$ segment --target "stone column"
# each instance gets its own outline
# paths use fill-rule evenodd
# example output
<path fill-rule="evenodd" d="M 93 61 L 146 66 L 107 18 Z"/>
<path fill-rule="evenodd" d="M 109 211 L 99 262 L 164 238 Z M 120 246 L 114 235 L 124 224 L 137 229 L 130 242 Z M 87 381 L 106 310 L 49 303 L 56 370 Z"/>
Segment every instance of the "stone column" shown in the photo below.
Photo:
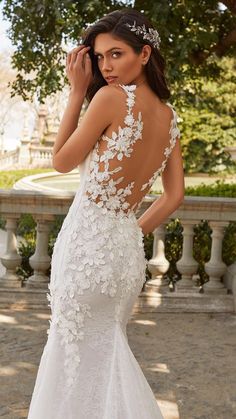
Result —
<path fill-rule="evenodd" d="M 22 286 L 22 282 L 16 273 L 16 268 L 21 265 L 22 257 L 18 254 L 17 249 L 16 228 L 17 230 L 17 220 L 20 216 L 18 214 L 10 215 L 6 215 L 7 220 L 6 224 L 7 238 L 6 249 L 6 253 L 1 257 L 1 261 L 2 265 L 6 268 L 6 272 L 0 279 L 0 287 L 8 287 L 13 288 L 17 287 L 18 288 Z"/>
<path fill-rule="evenodd" d="M 225 227 L 229 224 L 227 222 L 210 221 L 209 224 L 212 230 L 212 236 L 211 255 L 210 259 L 205 265 L 205 270 L 209 277 L 209 281 L 203 285 L 204 293 L 215 293 L 226 294 L 227 290 L 225 286 L 221 281 L 221 277 L 225 272 L 227 267 L 225 263 L 223 262 L 222 257 L 222 241 Z"/>
<path fill-rule="evenodd" d="M 148 269 L 152 275 L 152 279 L 147 282 L 145 286 L 145 290 L 148 291 L 161 292 L 161 293 L 169 291 L 168 281 L 167 279 L 163 279 L 163 275 L 168 271 L 170 263 L 165 256 L 165 224 L 162 224 L 154 230 L 153 254 L 151 259 L 148 262 Z"/>
<path fill-rule="evenodd" d="M 43 288 L 48 289 L 49 278 L 46 274 L 46 272 L 50 266 L 51 257 L 48 254 L 48 241 L 49 229 L 50 225 L 49 220 L 42 219 L 36 218 L 37 222 L 37 228 L 36 247 L 35 252 L 29 259 L 30 266 L 34 269 L 34 274 L 28 278 L 26 285 L 27 288 Z"/>
<path fill-rule="evenodd" d="M 177 281 L 176 286 L 176 291 L 185 292 L 199 292 L 199 288 L 195 286 L 192 276 L 197 272 L 198 264 L 193 257 L 193 239 L 194 233 L 193 228 L 197 221 L 182 220 L 181 223 L 183 227 L 183 245 L 182 256 L 180 260 L 176 264 L 178 270 L 182 276 L 181 280 Z"/>

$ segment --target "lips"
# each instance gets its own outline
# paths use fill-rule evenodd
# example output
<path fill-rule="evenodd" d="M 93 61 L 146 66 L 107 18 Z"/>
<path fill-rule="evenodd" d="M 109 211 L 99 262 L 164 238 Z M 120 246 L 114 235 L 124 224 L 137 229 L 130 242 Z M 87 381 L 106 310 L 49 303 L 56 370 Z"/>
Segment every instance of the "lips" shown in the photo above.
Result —
<path fill-rule="evenodd" d="M 118 78 L 116 76 L 112 77 L 114 76 L 110 76 L 105 78 L 107 82 L 111 82 L 115 80 L 116 79 Z"/>

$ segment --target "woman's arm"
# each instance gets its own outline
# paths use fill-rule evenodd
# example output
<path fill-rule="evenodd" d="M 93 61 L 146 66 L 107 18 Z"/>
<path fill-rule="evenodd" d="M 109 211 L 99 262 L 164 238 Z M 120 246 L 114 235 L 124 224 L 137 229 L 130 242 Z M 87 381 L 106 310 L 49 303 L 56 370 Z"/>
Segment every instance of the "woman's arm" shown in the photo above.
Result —
<path fill-rule="evenodd" d="M 71 90 L 67 106 L 62 119 L 53 149 L 53 166 L 58 172 L 65 173 L 69 172 L 79 165 L 94 146 L 104 131 L 111 123 L 114 117 L 115 108 L 114 103 L 115 98 L 114 91 L 115 87 L 106 85 L 99 89 L 92 99 L 79 125 L 78 122 L 82 106 L 92 74 L 91 67 L 91 61 L 87 52 L 88 48 L 81 46 L 73 50 L 67 61 L 67 75 L 71 85 Z"/>
<path fill-rule="evenodd" d="M 53 165 L 54 167 L 54 162 L 56 155 L 63 146 L 68 139 L 75 130 L 77 128 L 81 110 L 84 100 L 85 95 L 81 92 L 78 93 L 71 90 L 69 96 L 66 108 L 64 112 L 62 120 L 61 120 L 59 128 L 53 148 Z"/>
<path fill-rule="evenodd" d="M 91 61 L 88 53 L 89 47 L 85 47 L 84 45 L 80 45 L 72 50 L 67 56 L 66 65 L 66 72 L 71 88 L 67 105 L 62 119 L 59 128 L 53 148 L 53 167 L 55 167 L 55 161 L 58 153 L 77 127 L 81 110 L 88 87 L 92 77 Z"/>
<path fill-rule="evenodd" d="M 177 139 L 175 146 L 172 152 L 167 161 L 167 164 L 162 174 L 162 180 L 164 191 L 160 198 L 153 202 L 153 203 L 141 216 L 138 221 L 139 226 L 141 227 L 144 235 L 152 232 L 176 210 L 184 199 L 184 177 L 182 157 L 180 143 L 179 139 Z"/>
<path fill-rule="evenodd" d="M 77 113 L 76 106 L 79 102 L 77 99 L 71 101 L 71 103 L 68 107 L 62 121 L 60 130 L 62 141 L 68 134 L 71 128 L 72 132 L 61 147 L 54 156 L 53 162 L 53 166 L 58 172 L 65 173 L 69 172 L 79 165 L 94 146 L 101 136 L 104 131 L 111 123 L 114 117 L 116 106 L 114 105 L 116 98 L 114 94 L 115 86 L 102 86 L 97 92 L 92 99 L 78 127 L 73 130 L 73 123 L 75 123 Z M 74 110 L 74 116 L 69 113 Z M 63 119 L 65 125 L 63 127 Z M 58 140 L 57 144 L 59 144 L 59 136 Z"/>

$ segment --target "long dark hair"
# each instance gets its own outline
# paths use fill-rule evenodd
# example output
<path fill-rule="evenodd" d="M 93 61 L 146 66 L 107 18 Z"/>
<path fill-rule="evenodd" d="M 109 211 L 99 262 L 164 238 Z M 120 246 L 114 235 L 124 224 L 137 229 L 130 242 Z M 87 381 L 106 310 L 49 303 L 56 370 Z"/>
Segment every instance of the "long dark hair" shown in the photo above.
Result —
<path fill-rule="evenodd" d="M 107 84 L 100 71 L 98 66 L 97 59 L 93 52 L 95 39 L 98 34 L 105 33 L 110 33 L 122 40 L 132 47 L 135 53 L 140 54 L 144 45 L 147 44 L 153 48 L 148 62 L 145 66 L 145 69 L 147 81 L 150 87 L 160 99 L 168 99 L 170 96 L 170 92 L 167 86 L 166 79 L 164 74 L 165 66 L 165 61 L 158 49 L 153 47 L 153 46 L 147 39 L 143 39 L 142 35 L 138 35 L 125 25 L 127 23 L 133 25 L 136 20 L 136 26 L 145 25 L 146 29 L 151 28 L 155 29 L 148 19 L 140 12 L 132 8 L 125 8 L 123 9 L 114 11 L 102 17 L 102 18 L 86 29 L 82 35 L 82 43 L 87 46 L 91 46 L 89 53 L 92 63 L 93 79 L 87 90 L 86 99 L 90 102 L 97 91 L 103 86 Z"/>

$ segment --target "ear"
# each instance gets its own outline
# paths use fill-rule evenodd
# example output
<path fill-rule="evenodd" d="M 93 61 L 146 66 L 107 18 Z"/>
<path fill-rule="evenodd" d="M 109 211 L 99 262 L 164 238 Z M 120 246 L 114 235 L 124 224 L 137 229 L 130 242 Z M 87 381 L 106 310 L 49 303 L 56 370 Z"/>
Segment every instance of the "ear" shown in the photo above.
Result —
<path fill-rule="evenodd" d="M 144 45 L 141 53 L 142 64 L 147 64 L 148 61 L 151 54 L 152 50 L 150 45 Z"/>

